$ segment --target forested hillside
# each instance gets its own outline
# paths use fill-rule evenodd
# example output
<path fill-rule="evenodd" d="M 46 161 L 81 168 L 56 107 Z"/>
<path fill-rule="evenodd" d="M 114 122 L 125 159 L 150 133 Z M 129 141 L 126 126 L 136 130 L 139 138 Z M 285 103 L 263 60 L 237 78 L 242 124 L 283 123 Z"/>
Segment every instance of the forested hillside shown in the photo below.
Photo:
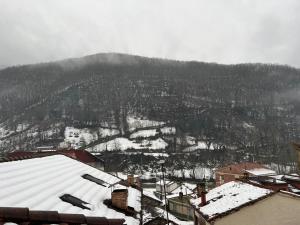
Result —
<path fill-rule="evenodd" d="M 174 61 L 119 54 L 98 54 L 81 58 L 41 64 L 12 67 L 0 71 L 0 151 L 12 151 L 17 147 L 27 149 L 46 144 L 58 144 L 63 137 L 64 128 L 71 125 L 78 128 L 111 127 L 116 128 L 121 136 L 131 135 L 127 117 L 134 116 L 162 122 L 177 129 L 173 139 L 182 140 L 188 135 L 206 143 L 208 147 L 213 143 L 227 158 L 247 155 L 259 160 L 266 160 L 285 164 L 293 161 L 293 154 L 288 142 L 300 140 L 300 70 L 287 66 L 256 64 L 222 65 L 210 63 Z M 187 146 L 183 141 L 170 141 L 168 152 L 179 152 Z"/>

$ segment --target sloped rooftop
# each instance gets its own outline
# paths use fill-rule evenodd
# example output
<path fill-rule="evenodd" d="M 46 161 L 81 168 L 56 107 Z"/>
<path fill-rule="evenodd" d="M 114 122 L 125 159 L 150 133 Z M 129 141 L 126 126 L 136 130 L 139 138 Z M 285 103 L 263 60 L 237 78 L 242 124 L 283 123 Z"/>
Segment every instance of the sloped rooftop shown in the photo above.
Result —
<path fill-rule="evenodd" d="M 195 206 L 207 219 L 212 219 L 230 211 L 241 207 L 249 203 L 260 199 L 274 192 L 273 191 L 255 186 L 250 184 L 237 181 L 232 181 L 217 187 L 209 191 L 206 196 L 207 201 L 206 205 L 201 207 L 199 206 L 201 202 L 201 198 L 191 199 L 191 204 Z"/>
<path fill-rule="evenodd" d="M 119 177 L 116 177 L 73 159 L 62 155 L 57 155 L 46 157 L 0 163 L 0 206 L 9 207 L 25 207 L 34 210 L 57 211 L 60 213 L 69 213 L 82 214 L 86 216 L 92 216 L 112 218 L 125 219 L 127 224 L 139 224 L 139 220 L 135 218 L 127 216 L 124 214 L 106 206 L 103 201 L 111 198 L 112 187 L 108 187 L 120 181 Z M 141 209 L 141 192 L 133 188 L 123 186 L 128 189 L 128 205 L 138 211 Z M 81 177 L 86 174 L 101 181 L 103 185 L 99 185 L 97 182 Z M 65 195 L 73 202 L 71 203 L 64 201 L 60 198 Z M 81 204 L 87 208 L 78 207 L 76 204 Z"/>

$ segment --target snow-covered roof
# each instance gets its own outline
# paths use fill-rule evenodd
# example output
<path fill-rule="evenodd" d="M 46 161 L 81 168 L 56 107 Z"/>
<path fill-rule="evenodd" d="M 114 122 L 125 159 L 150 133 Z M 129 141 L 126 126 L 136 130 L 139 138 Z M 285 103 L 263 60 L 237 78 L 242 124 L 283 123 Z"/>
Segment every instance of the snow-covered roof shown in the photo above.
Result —
<path fill-rule="evenodd" d="M 255 186 L 250 184 L 237 181 L 232 181 L 217 187 L 209 191 L 206 195 L 207 204 L 203 206 L 199 206 L 201 202 L 201 198 L 191 199 L 191 204 L 195 206 L 207 219 L 212 219 L 219 216 L 219 215 L 230 211 L 240 207 L 250 202 L 252 202 L 273 193 L 273 191 Z"/>
<path fill-rule="evenodd" d="M 11 207 L 27 207 L 31 210 L 38 210 L 57 211 L 60 213 L 79 213 L 88 216 L 94 216 L 112 218 L 124 218 L 127 224 L 139 224 L 139 219 L 133 218 L 106 206 L 103 201 L 107 199 L 111 199 L 111 190 L 110 185 L 120 181 L 119 178 L 94 168 L 78 161 L 62 155 L 55 155 L 46 157 L 15 161 L 0 163 L 0 206 Z M 123 188 L 128 188 L 128 205 L 139 211 L 141 207 L 141 192 L 133 188 L 123 186 Z M 91 209 L 83 209 L 73 205 L 60 199 L 64 194 L 68 194 L 85 202 L 84 205 Z M 97 179 L 101 180 L 102 184 L 100 185 L 82 177 L 85 173 Z"/>
<path fill-rule="evenodd" d="M 168 200 L 169 198 L 178 197 L 180 192 L 184 193 L 182 194 L 184 195 L 188 195 L 193 194 L 193 190 L 198 186 L 196 184 L 184 183 L 181 184 L 181 185 L 174 190 L 172 191 L 170 195 L 167 195 Z"/>
<path fill-rule="evenodd" d="M 258 176 L 269 175 L 276 175 L 276 172 L 273 170 L 265 168 L 253 168 L 255 169 L 244 170 L 247 172 L 252 175 Z"/>
<path fill-rule="evenodd" d="M 144 195 L 155 200 L 159 202 L 162 202 L 162 200 L 157 197 L 154 193 L 156 190 L 155 188 L 147 188 L 143 189 L 143 195 Z"/>

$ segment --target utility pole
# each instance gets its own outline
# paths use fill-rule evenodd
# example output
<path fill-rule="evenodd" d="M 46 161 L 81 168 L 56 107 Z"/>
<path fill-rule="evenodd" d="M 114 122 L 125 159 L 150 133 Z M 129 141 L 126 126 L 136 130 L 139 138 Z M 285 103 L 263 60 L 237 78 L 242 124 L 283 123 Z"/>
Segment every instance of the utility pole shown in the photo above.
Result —
<path fill-rule="evenodd" d="M 168 210 L 167 204 L 166 191 L 165 179 L 164 172 L 165 168 L 164 167 L 165 160 L 161 160 L 157 163 L 161 164 L 162 174 L 163 179 L 164 193 L 165 204 L 165 208 L 167 219 L 167 224 L 169 225 L 169 221 Z"/>

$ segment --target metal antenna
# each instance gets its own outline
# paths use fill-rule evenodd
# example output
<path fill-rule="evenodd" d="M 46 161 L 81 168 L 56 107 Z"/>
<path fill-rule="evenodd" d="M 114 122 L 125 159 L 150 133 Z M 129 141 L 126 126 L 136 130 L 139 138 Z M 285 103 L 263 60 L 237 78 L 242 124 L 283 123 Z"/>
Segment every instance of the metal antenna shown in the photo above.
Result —
<path fill-rule="evenodd" d="M 161 160 L 157 163 L 161 164 L 162 172 L 163 181 L 164 193 L 165 205 L 165 209 L 167 217 L 167 224 L 169 225 L 169 221 L 168 210 L 167 204 L 166 191 L 165 179 L 164 172 L 164 166 L 165 160 Z"/>

